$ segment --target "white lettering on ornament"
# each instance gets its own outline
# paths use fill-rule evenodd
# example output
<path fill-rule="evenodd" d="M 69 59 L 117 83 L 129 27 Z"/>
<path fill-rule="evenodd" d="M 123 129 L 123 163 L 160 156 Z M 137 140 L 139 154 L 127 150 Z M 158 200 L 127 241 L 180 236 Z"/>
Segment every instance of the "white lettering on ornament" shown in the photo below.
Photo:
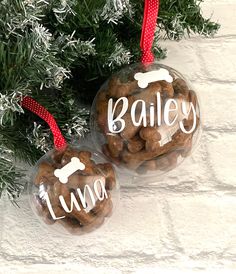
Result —
<path fill-rule="evenodd" d="M 130 109 L 130 113 L 132 122 L 134 126 L 140 126 L 147 127 L 147 121 L 149 118 L 150 126 L 154 126 L 156 120 L 156 126 L 160 127 L 163 126 L 171 127 L 178 124 L 178 126 L 184 133 L 189 134 L 193 132 L 196 128 L 197 116 L 195 108 L 192 102 L 188 102 L 184 100 L 176 99 L 171 98 L 166 101 L 164 106 L 162 106 L 162 102 L 160 92 L 156 92 L 156 102 L 151 104 L 139 99 L 133 102 Z M 125 97 L 120 97 L 114 104 L 112 98 L 109 99 L 108 106 L 108 126 L 110 133 L 116 134 L 122 132 L 126 126 L 123 117 L 127 112 L 129 107 L 128 103 L 128 99 Z M 187 119 L 191 112 L 193 115 L 193 123 L 192 127 L 187 131 L 184 126 L 184 119 Z M 119 109 L 117 107 L 119 103 Z M 119 112 L 117 116 L 118 110 Z"/>
<path fill-rule="evenodd" d="M 80 204 L 78 201 L 75 194 L 72 191 L 70 194 L 70 203 L 69 207 L 68 204 L 65 199 L 62 195 L 59 196 L 59 200 L 62 208 L 63 208 L 66 213 L 71 213 L 75 208 L 77 211 L 86 210 L 90 204 L 91 208 L 95 206 L 97 200 L 101 201 L 108 198 L 108 196 L 107 192 L 105 188 L 105 178 L 101 178 L 94 181 L 93 188 L 86 184 L 82 192 L 80 188 L 76 189 L 79 198 Z M 53 219 L 53 220 L 57 220 L 62 219 L 66 217 L 65 215 L 61 216 L 56 216 L 56 215 L 53 209 L 49 196 L 47 192 L 44 192 L 41 196 L 42 199 L 45 200 L 50 213 Z M 82 204 L 82 209 L 81 207 Z"/>

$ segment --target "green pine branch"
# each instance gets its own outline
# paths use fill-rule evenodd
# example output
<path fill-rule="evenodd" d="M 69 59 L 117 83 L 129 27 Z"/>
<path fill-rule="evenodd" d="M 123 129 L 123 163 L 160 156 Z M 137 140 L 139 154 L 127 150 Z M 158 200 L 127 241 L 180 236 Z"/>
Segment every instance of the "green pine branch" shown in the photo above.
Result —
<path fill-rule="evenodd" d="M 5 191 L 7 195 L 11 201 L 15 201 L 15 199 L 17 199 L 24 188 L 23 178 L 24 176 L 23 170 L 16 166 L 13 162 L 11 153 L 8 150 L 7 153 L 4 147 L 0 147 L 1 154 L 0 159 L 0 199 Z"/>

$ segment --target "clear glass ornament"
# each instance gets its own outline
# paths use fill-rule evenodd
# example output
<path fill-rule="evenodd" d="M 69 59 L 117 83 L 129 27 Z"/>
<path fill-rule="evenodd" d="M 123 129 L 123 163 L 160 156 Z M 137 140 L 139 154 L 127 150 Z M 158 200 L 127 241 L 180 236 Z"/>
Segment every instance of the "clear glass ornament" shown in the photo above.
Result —
<path fill-rule="evenodd" d="M 119 184 L 114 169 L 110 163 L 105 162 L 102 155 L 87 147 L 69 146 L 62 150 L 51 150 L 40 159 L 34 168 L 28 188 L 30 203 L 33 210 L 38 218 L 51 229 L 61 234 L 70 234 L 81 235 L 93 231 L 101 226 L 112 214 L 119 198 Z"/>
<path fill-rule="evenodd" d="M 91 132 L 93 141 L 97 149 L 103 152 L 124 173 L 141 176 L 157 176 L 175 168 L 178 165 L 191 153 L 198 142 L 201 130 L 201 119 L 199 101 L 198 97 L 188 81 L 177 71 L 167 66 L 156 63 L 145 65 L 138 63 L 124 68 L 113 75 L 103 84 L 94 100 L 91 113 Z"/>

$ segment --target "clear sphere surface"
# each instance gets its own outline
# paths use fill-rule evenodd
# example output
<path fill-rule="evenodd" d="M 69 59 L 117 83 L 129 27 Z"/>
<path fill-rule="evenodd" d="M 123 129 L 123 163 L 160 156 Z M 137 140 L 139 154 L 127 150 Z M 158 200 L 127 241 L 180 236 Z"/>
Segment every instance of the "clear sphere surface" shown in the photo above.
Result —
<path fill-rule="evenodd" d="M 157 176 L 175 168 L 178 165 L 190 154 L 198 142 L 201 130 L 201 119 L 199 101 L 198 97 L 191 85 L 179 72 L 167 66 L 155 63 L 145 65 L 138 63 L 124 68 L 110 77 L 102 86 L 94 100 L 92 108 L 90 122 L 93 141 L 97 149 L 101 151 L 119 168 L 125 173 L 142 176 Z"/>
<path fill-rule="evenodd" d="M 34 168 L 28 188 L 30 203 L 33 210 L 42 223 L 47 225 L 48 228 L 62 234 L 70 234 L 81 235 L 92 231 L 98 228 L 110 217 L 119 198 L 119 186 L 115 172 L 111 164 L 104 161 L 104 157 L 100 154 L 86 147 L 67 146 L 64 150 L 52 150 L 45 155 L 39 160 Z"/>

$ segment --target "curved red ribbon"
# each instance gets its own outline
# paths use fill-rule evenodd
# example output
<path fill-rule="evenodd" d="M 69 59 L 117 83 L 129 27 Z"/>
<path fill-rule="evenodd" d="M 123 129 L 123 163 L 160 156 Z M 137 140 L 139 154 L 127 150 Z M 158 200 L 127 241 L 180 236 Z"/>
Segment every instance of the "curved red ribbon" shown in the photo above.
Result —
<path fill-rule="evenodd" d="M 54 145 L 56 149 L 60 149 L 64 148 L 67 144 L 52 114 L 51 114 L 42 106 L 32 98 L 28 96 L 25 96 L 22 101 L 21 103 L 22 107 L 29 110 L 37 115 L 46 122 L 49 126 L 53 135 L 54 139 Z"/>

